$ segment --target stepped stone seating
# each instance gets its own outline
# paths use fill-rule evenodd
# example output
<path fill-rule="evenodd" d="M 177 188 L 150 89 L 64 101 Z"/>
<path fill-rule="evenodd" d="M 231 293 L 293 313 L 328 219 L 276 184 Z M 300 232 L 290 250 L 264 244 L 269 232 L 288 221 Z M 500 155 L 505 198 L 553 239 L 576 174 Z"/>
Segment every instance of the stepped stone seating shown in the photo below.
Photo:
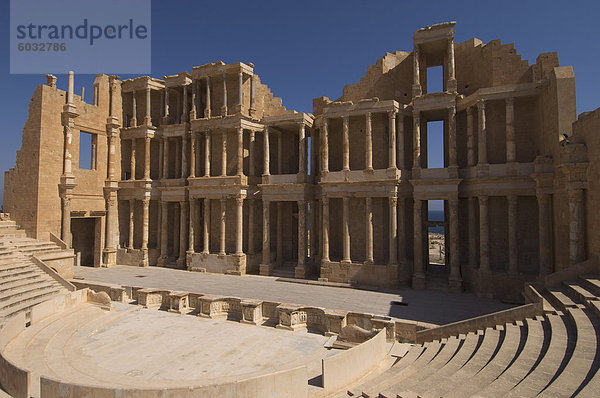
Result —
<path fill-rule="evenodd" d="M 600 276 L 582 276 L 576 281 L 564 282 L 560 288 L 529 287 L 544 299 L 544 315 L 479 331 L 413 346 L 387 370 L 350 388 L 343 396 L 388 398 L 407 397 L 518 397 L 539 396 L 558 397 L 569 396 L 596 397 L 600 388 Z"/>

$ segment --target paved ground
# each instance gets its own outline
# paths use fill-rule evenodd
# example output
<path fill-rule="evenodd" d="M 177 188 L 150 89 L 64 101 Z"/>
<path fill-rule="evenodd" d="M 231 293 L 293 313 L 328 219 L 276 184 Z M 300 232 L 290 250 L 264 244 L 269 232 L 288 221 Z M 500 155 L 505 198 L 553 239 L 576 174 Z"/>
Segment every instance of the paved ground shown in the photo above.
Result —
<path fill-rule="evenodd" d="M 233 296 L 244 298 L 251 298 L 276 301 L 392 316 L 397 318 L 414 320 L 439 324 L 445 324 L 509 308 L 512 307 L 497 300 L 481 299 L 470 293 L 457 294 L 434 291 L 420 291 L 407 288 L 392 292 L 379 292 L 335 287 L 300 284 L 281 281 L 274 277 L 254 276 L 255 275 L 240 276 L 200 273 L 154 267 L 142 268 L 130 266 L 120 266 L 112 268 L 75 267 L 75 276 L 86 280 L 111 283 L 127 286 L 138 286 Z M 409 305 L 395 305 L 391 301 L 401 301 Z"/>

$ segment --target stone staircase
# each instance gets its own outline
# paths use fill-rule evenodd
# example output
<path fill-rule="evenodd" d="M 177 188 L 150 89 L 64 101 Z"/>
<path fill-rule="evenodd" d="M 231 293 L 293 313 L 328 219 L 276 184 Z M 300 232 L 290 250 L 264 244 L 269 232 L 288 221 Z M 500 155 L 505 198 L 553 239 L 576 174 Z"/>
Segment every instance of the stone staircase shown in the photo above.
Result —
<path fill-rule="evenodd" d="M 597 396 L 600 388 L 600 276 L 581 276 L 577 281 L 566 282 L 559 288 L 544 288 L 530 285 L 526 287 L 544 299 L 544 315 L 444 339 L 412 346 L 403 357 L 397 359 L 393 366 L 349 389 L 343 396 L 388 398 L 407 397 L 502 397 L 545 396 L 552 397 L 575 396 L 587 397 Z"/>

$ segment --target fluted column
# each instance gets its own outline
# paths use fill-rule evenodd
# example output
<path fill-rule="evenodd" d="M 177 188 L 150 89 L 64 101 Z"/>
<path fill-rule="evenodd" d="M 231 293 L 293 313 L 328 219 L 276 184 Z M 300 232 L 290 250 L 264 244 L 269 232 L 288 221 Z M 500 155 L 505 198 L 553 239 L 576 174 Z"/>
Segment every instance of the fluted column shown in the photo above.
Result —
<path fill-rule="evenodd" d="M 210 224 L 210 198 L 204 198 L 203 201 L 203 254 L 209 254 L 210 250 L 210 236 L 209 232 Z"/>
<path fill-rule="evenodd" d="M 206 177 L 210 177 L 211 169 L 211 135 L 209 131 L 207 131 L 203 134 L 205 134 L 205 146 L 204 157 L 205 171 L 204 176 Z"/>
<path fill-rule="evenodd" d="M 186 252 L 186 244 L 188 238 L 186 232 L 187 228 L 186 227 L 188 219 L 187 209 L 189 204 L 183 200 L 180 204 L 180 220 L 179 227 L 180 225 L 179 238 L 179 257 L 177 263 L 181 266 L 185 265 L 186 256 L 185 258 Z"/>
<path fill-rule="evenodd" d="M 321 151 L 322 155 L 321 170 L 322 173 L 329 173 L 329 162 L 328 139 L 328 119 L 323 117 L 322 138 L 322 146 Z"/>
<path fill-rule="evenodd" d="M 488 163 L 487 154 L 487 137 L 486 122 L 485 101 L 481 99 L 477 101 L 478 115 L 478 164 L 484 164 Z"/>
<path fill-rule="evenodd" d="M 189 220 L 188 243 L 188 249 L 187 253 L 195 253 L 195 226 L 197 206 L 197 199 L 191 198 L 189 200 Z"/>
<path fill-rule="evenodd" d="M 255 225 L 254 221 L 255 217 L 254 214 L 255 200 L 249 197 L 248 202 L 248 246 L 247 244 L 248 250 L 248 254 L 252 255 L 255 253 L 254 236 L 254 231 Z"/>
<path fill-rule="evenodd" d="M 457 147 L 456 124 L 456 107 L 451 105 L 448 109 L 448 142 L 449 164 L 450 167 L 458 167 L 457 158 Z"/>
<path fill-rule="evenodd" d="M 365 216 L 366 223 L 365 224 L 366 228 L 365 232 L 366 238 L 366 258 L 365 262 L 370 264 L 374 264 L 373 235 L 373 220 L 372 201 L 372 197 L 365 197 L 365 207 L 366 211 Z"/>
<path fill-rule="evenodd" d="M 396 137 L 397 167 L 400 169 L 406 169 L 405 154 L 405 147 L 404 143 L 405 141 L 404 133 L 405 135 L 404 126 L 404 116 L 401 112 L 397 116 L 397 132 Z"/>
<path fill-rule="evenodd" d="M 305 127 L 304 123 L 300 123 L 299 128 L 298 150 L 299 156 L 298 173 L 304 175 L 307 173 L 306 166 L 307 149 L 306 142 L 305 131 Z"/>
<path fill-rule="evenodd" d="M 242 176 L 244 174 L 243 171 L 243 128 L 239 127 L 237 130 L 237 172 L 238 176 Z"/>
<path fill-rule="evenodd" d="M 197 135 L 194 131 L 190 131 L 190 175 L 191 179 L 196 177 L 196 139 Z"/>
<path fill-rule="evenodd" d="M 144 123 L 147 127 L 152 125 L 151 114 L 151 92 L 150 88 L 146 88 L 145 92 L 146 96 L 145 95 L 146 103 L 146 110 L 145 114 Z"/>
<path fill-rule="evenodd" d="M 569 211 L 569 238 L 570 242 L 569 249 L 570 264 L 574 265 L 585 260 L 585 250 L 584 227 L 585 217 L 583 201 L 583 189 L 568 189 Z"/>
<path fill-rule="evenodd" d="M 227 82 L 227 78 L 226 73 L 223 73 L 222 77 L 223 83 L 223 105 L 221 109 L 221 116 L 226 116 L 228 111 L 228 106 L 227 101 L 228 103 Z"/>
<path fill-rule="evenodd" d="M 413 114 L 413 168 L 417 169 L 421 167 L 421 140 L 420 117 L 420 111 L 414 111 Z"/>
<path fill-rule="evenodd" d="M 150 164 L 151 139 L 149 136 L 145 136 L 147 137 L 144 137 L 145 142 L 144 163 L 144 179 L 149 181 L 150 177 Z"/>
<path fill-rule="evenodd" d="M 223 130 L 221 134 L 222 138 L 222 152 L 221 171 L 221 176 L 226 176 L 227 174 L 227 131 Z"/>
<path fill-rule="evenodd" d="M 477 234 L 478 228 L 476 214 L 476 197 L 469 197 L 468 200 L 468 243 L 469 265 L 473 268 L 478 264 L 477 255 Z"/>
<path fill-rule="evenodd" d="M 270 201 L 263 200 L 263 228 L 262 251 L 262 265 L 268 268 L 270 267 Z"/>
<path fill-rule="evenodd" d="M 518 273 L 517 241 L 517 195 L 507 195 L 508 209 L 508 242 L 509 260 L 508 273 L 511 275 L 517 275 Z"/>
<path fill-rule="evenodd" d="M 263 151 L 264 152 L 263 159 L 264 163 L 263 168 L 263 175 L 265 176 L 269 176 L 270 174 L 270 157 L 269 134 L 269 127 L 265 126 L 264 130 Z"/>
<path fill-rule="evenodd" d="M 136 153 L 137 141 L 134 137 L 131 141 L 130 162 L 130 167 L 131 179 L 134 180 L 136 179 Z"/>
<path fill-rule="evenodd" d="M 449 236 L 450 272 L 449 279 L 450 283 L 455 289 L 459 289 L 461 285 L 460 284 L 461 278 L 460 263 L 459 244 L 460 244 L 458 212 L 459 206 L 459 199 L 448 199 L 449 217 Z"/>
<path fill-rule="evenodd" d="M 342 262 L 351 263 L 350 244 L 349 218 L 349 203 L 350 199 L 348 197 L 344 197 L 343 200 L 343 234 L 342 238 L 343 248 L 343 255 Z"/>
<path fill-rule="evenodd" d="M 208 75 L 206 78 L 206 90 L 205 94 L 206 98 L 205 103 L 204 118 L 210 118 L 211 116 L 211 95 L 210 82 L 210 78 Z"/>
<path fill-rule="evenodd" d="M 488 196 L 480 196 L 479 199 L 480 233 L 480 271 L 488 273 L 492 270 L 490 268 L 489 257 L 489 235 L 488 212 Z"/>
<path fill-rule="evenodd" d="M 161 201 L 161 227 L 160 225 L 161 233 L 161 237 L 160 241 L 161 249 L 161 257 L 164 261 L 168 256 L 168 226 L 169 221 L 168 214 L 168 202 Z"/>
<path fill-rule="evenodd" d="M 539 240 L 539 260 L 540 266 L 539 268 L 540 276 L 543 277 L 553 272 L 552 260 L 551 259 L 551 240 L 552 222 L 551 199 L 550 194 L 540 193 L 537 195 L 538 205 L 538 218 Z"/>
<path fill-rule="evenodd" d="M 389 265 L 397 265 L 398 263 L 397 230 L 397 205 L 398 197 L 388 197 L 389 205 Z"/>
<path fill-rule="evenodd" d="M 304 267 L 307 255 L 306 246 L 306 208 L 307 202 L 303 200 L 297 201 L 298 209 L 298 267 Z"/>
<path fill-rule="evenodd" d="M 129 234 L 128 236 L 129 240 L 128 245 L 128 249 L 131 250 L 134 248 L 134 210 L 135 200 L 131 199 L 129 201 Z"/>
<path fill-rule="evenodd" d="M 136 127 L 137 125 L 137 102 L 135 89 L 132 93 L 132 117 L 130 123 L 130 127 Z"/>
<path fill-rule="evenodd" d="M 414 215 L 414 241 L 413 245 L 414 249 L 413 258 L 413 288 L 420 289 L 425 288 L 425 274 L 423 254 L 423 234 L 422 211 L 422 200 L 416 199 L 415 198 L 414 203 L 413 217 Z"/>
<path fill-rule="evenodd" d="M 283 262 L 283 204 L 281 201 L 277 201 L 277 223 L 276 228 L 277 232 L 276 241 L 276 253 L 277 255 L 276 260 L 279 265 Z"/>
<path fill-rule="evenodd" d="M 343 123 L 343 170 L 347 171 L 350 170 L 349 159 L 349 149 L 350 151 L 349 144 L 349 116 L 345 115 L 342 119 Z"/>
<path fill-rule="evenodd" d="M 475 143 L 473 127 L 473 107 L 467 107 L 466 111 L 467 113 L 467 162 L 468 166 L 473 166 L 476 164 L 475 157 Z"/>
<path fill-rule="evenodd" d="M 226 253 L 226 210 L 227 198 L 220 198 L 220 208 L 221 212 L 220 217 L 220 244 L 219 255 L 224 256 Z"/>
<path fill-rule="evenodd" d="M 185 134 L 181 137 L 181 171 L 181 173 L 180 178 L 184 178 L 186 177 L 187 167 L 187 138 Z"/>
<path fill-rule="evenodd" d="M 322 262 L 330 262 L 329 253 L 329 197 L 322 197 L 322 226 L 323 230 L 322 235 L 322 242 L 323 246 L 322 253 Z"/>
<path fill-rule="evenodd" d="M 366 170 L 373 170 L 372 157 L 372 127 L 371 114 L 369 111 L 366 115 L 366 132 L 365 137 L 366 141 L 365 146 L 366 150 L 365 167 Z"/>
<path fill-rule="evenodd" d="M 149 230 L 149 209 L 150 199 L 149 197 L 145 197 L 142 202 L 143 206 L 143 213 L 142 246 L 141 250 L 142 254 L 142 259 L 141 266 L 149 266 L 148 252 Z"/>
<path fill-rule="evenodd" d="M 388 113 L 389 132 L 388 143 L 388 168 L 397 168 L 396 149 L 396 117 L 397 111 L 393 111 Z"/>
<path fill-rule="evenodd" d="M 507 163 L 515 162 L 516 160 L 515 130 L 514 127 L 514 97 L 510 97 L 506 99 L 506 159 Z"/>
<path fill-rule="evenodd" d="M 243 253 L 243 204 L 244 198 L 240 196 L 235 197 L 236 205 L 236 255 L 241 256 Z"/>
<path fill-rule="evenodd" d="M 169 155 L 169 141 L 168 137 L 163 137 L 163 159 L 162 157 L 163 165 L 163 178 L 167 179 L 170 178 L 169 173 L 169 161 L 168 163 Z"/>

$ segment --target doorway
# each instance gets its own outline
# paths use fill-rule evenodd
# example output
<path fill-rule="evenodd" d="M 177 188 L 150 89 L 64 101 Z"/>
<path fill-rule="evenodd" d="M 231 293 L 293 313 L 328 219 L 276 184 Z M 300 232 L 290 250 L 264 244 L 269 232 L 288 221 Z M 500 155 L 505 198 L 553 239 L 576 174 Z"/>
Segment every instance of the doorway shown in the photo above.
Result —
<path fill-rule="evenodd" d="M 80 265 L 85 266 L 94 266 L 96 244 L 95 240 L 96 224 L 97 218 L 86 217 L 86 218 L 71 218 L 72 246 L 76 254 L 80 252 Z"/>

